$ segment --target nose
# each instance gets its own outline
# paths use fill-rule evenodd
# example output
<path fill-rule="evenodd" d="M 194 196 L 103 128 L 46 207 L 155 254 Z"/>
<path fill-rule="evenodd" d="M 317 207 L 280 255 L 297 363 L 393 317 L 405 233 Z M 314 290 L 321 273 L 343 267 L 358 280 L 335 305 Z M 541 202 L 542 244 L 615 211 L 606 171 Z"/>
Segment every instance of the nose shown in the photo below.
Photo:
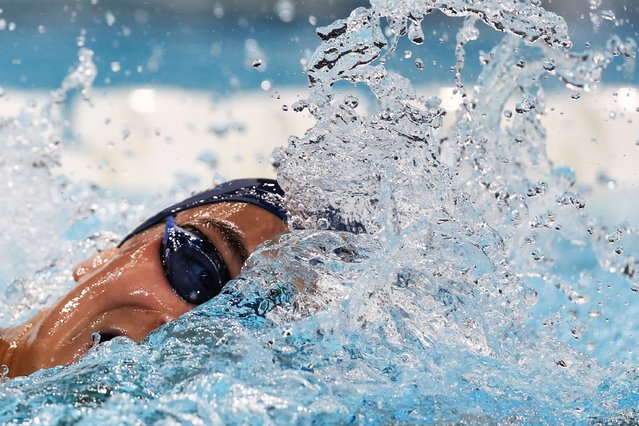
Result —
<path fill-rule="evenodd" d="M 13 356 L 9 374 L 13 376 L 31 373 L 39 369 L 68 364 L 78 360 L 95 344 L 94 333 L 99 333 L 102 341 L 118 336 L 126 336 L 136 341 L 143 339 L 154 329 L 188 311 L 192 306 L 177 296 L 166 282 L 159 259 L 159 239 L 136 246 L 110 253 L 108 260 L 95 263 L 92 268 L 78 275 L 77 285 L 72 291 L 50 308 L 40 313 L 17 332 L 17 356 Z"/>

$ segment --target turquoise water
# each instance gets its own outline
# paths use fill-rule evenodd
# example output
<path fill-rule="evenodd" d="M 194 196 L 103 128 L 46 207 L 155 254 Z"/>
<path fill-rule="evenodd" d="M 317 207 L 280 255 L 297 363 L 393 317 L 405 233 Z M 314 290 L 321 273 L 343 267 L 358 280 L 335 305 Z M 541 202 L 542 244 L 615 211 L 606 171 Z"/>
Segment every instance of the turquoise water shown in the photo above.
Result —
<path fill-rule="evenodd" d="M 539 118 L 545 112 L 545 86 L 571 85 L 568 97 L 584 85 L 593 89 L 609 69 L 631 81 L 636 44 L 624 38 L 599 43 L 588 51 L 569 46 L 571 32 L 562 18 L 539 7 L 535 2 L 485 1 L 470 8 L 471 1 L 434 1 L 439 22 L 428 27 L 430 9 L 420 2 L 374 1 L 322 29 L 307 58 L 312 93 L 292 108 L 310 110 L 318 124 L 274 154 L 279 165 L 278 178 L 287 192 L 292 232 L 255 252 L 241 277 L 229 284 L 228 292 L 153 333 L 141 345 L 119 337 L 95 348 L 81 362 L 6 381 L 0 385 L 0 417 L 3 422 L 66 424 L 255 424 L 516 423 L 529 424 L 621 422 L 634 419 L 639 381 L 633 335 L 637 327 L 637 231 L 632 225 L 602 222 L 590 215 L 588 189 L 576 182 L 572 172 L 552 163 L 545 154 L 546 131 Z M 55 143 L 64 124 L 34 107 L 3 125 L 11 160 L 34 170 L 2 170 L 26 192 L 8 192 L 25 202 L 44 197 L 51 202 L 29 214 L 38 217 L 49 217 L 52 205 L 62 212 L 39 229 L 39 239 L 51 238 L 55 247 L 44 247 L 52 261 L 32 278 L 7 281 L 2 300 L 18 313 L 4 313 L 4 322 L 16 321 L 70 286 L 63 278 L 75 259 L 116 240 L 151 208 L 126 203 L 107 190 L 49 174 L 62 147 Z M 455 58 L 441 78 L 465 96 L 451 126 L 442 126 L 441 99 L 419 97 L 411 77 L 421 75 L 413 60 L 433 54 Z M 419 41 L 442 22 L 450 31 L 444 54 Z M 358 99 L 339 93 L 351 85 L 367 89 L 378 104 L 369 112 L 358 106 Z M 366 230 L 358 235 L 331 231 L 325 209 L 338 210 L 342 223 Z M 16 213 L 9 239 L 33 227 L 10 202 Z M 79 240 L 75 238 L 86 229 L 110 229 Z M 475 41 L 488 45 L 477 64 Z M 169 200 L 183 195 L 178 187 L 163 195 Z M 89 79 L 80 80 L 80 89 L 100 83 Z M 402 37 L 393 57 L 394 34 Z M 29 244 L 17 244 L 29 256 Z M 305 282 L 304 292 L 292 283 Z M 514 97 L 514 111 L 505 111 Z M 240 76 L 242 86 L 254 84 Z"/>

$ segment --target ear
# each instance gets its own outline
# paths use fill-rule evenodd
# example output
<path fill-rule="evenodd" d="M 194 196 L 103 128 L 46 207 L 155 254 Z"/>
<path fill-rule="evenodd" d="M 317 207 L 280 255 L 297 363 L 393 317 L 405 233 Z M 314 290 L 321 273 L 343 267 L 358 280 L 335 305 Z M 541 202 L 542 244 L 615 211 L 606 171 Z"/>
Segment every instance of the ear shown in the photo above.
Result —
<path fill-rule="evenodd" d="M 73 273 L 73 278 L 77 283 L 79 279 L 85 275 L 92 272 L 103 264 L 108 261 L 118 252 L 118 248 L 114 247 L 111 247 L 81 262 L 75 266 Z"/>

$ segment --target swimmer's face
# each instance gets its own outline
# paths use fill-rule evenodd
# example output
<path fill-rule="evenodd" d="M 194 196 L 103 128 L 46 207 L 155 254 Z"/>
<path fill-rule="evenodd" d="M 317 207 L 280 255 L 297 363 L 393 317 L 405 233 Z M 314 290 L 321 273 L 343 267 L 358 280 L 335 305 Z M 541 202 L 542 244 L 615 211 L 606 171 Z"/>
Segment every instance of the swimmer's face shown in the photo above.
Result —
<path fill-rule="evenodd" d="M 130 238 L 120 247 L 107 250 L 80 264 L 73 274 L 78 286 L 53 306 L 41 312 L 24 326 L 6 330 L 3 337 L 5 347 L 0 346 L 0 363 L 8 363 L 10 376 L 25 375 L 40 369 L 72 363 L 78 360 L 95 344 L 94 333 L 99 333 L 102 341 L 118 336 L 126 336 L 136 341 L 141 340 L 153 330 L 192 309 L 195 305 L 179 296 L 165 276 L 161 255 L 165 224 L 162 223 Z M 277 216 L 255 205 L 237 202 L 223 202 L 194 208 L 174 215 L 176 225 L 193 231 L 211 243 L 205 247 L 216 249 L 225 264 L 232 279 L 238 275 L 247 257 L 260 244 L 286 231 L 286 226 Z"/>

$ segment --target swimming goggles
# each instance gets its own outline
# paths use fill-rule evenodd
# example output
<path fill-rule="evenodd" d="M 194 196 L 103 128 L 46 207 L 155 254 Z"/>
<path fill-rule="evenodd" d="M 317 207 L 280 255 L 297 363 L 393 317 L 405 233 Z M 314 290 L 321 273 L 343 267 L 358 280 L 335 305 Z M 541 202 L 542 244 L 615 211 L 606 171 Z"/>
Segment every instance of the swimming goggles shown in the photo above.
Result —
<path fill-rule="evenodd" d="M 226 284 L 231 278 L 227 266 L 216 247 L 197 229 L 190 227 L 186 229 L 179 226 L 175 223 L 173 216 L 169 215 L 166 219 L 166 225 L 161 247 L 161 258 L 163 270 L 168 281 L 177 294 L 189 303 L 199 305 L 218 295 Z"/>

